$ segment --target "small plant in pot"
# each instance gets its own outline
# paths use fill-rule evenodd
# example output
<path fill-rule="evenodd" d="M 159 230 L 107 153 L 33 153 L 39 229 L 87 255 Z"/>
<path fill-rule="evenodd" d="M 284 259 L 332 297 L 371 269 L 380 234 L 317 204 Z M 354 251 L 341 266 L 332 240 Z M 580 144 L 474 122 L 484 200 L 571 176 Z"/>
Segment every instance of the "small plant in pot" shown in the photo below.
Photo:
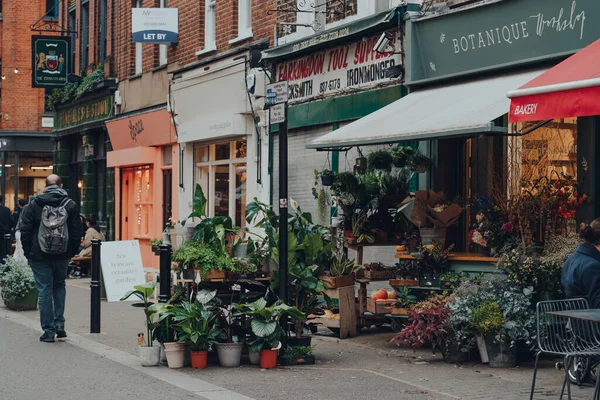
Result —
<path fill-rule="evenodd" d="M 182 297 L 185 292 L 184 288 L 177 288 L 167 303 L 161 303 L 150 305 L 149 310 L 151 313 L 150 318 L 153 322 L 154 327 L 153 338 L 161 344 L 162 348 L 161 362 L 168 362 L 168 365 L 173 368 L 180 368 L 185 356 L 185 348 L 183 342 L 177 341 L 176 334 L 176 325 L 173 319 L 172 309 L 175 305 L 180 303 Z M 170 356 L 167 360 L 167 354 L 166 349 L 170 350 L 169 351 Z"/>
<path fill-rule="evenodd" d="M 153 335 L 155 327 L 153 320 L 153 313 L 150 307 L 154 304 L 148 300 L 153 294 L 155 290 L 155 283 L 145 283 L 147 284 L 133 286 L 135 288 L 123 296 L 120 300 L 125 301 L 134 296 L 138 298 L 141 302 L 132 304 L 133 307 L 143 308 L 146 322 L 147 342 L 145 346 L 141 345 L 139 347 L 139 355 L 142 366 L 157 366 L 160 361 L 160 355 L 161 347 L 153 344 Z"/>
<path fill-rule="evenodd" d="M 399 290 L 396 291 L 396 297 L 397 295 L 396 301 L 392 310 L 392 315 L 408 315 L 409 309 L 412 305 L 416 304 L 417 300 L 416 296 L 412 295 L 408 287 L 404 286 Z"/>
<path fill-rule="evenodd" d="M 332 289 L 340 287 L 353 286 L 354 284 L 354 273 L 363 267 L 357 266 L 354 259 L 349 259 L 343 254 L 336 254 L 333 259 L 329 269 L 328 275 L 322 275 L 319 279 L 324 282 L 328 289 Z"/>
<path fill-rule="evenodd" d="M 392 152 L 393 156 L 393 165 L 397 168 L 404 168 L 411 157 L 415 154 L 415 150 L 409 146 L 405 146 L 399 145 L 394 148 Z"/>
<path fill-rule="evenodd" d="M 330 170 L 326 169 L 320 172 L 320 174 L 321 182 L 323 186 L 332 186 L 334 179 L 335 174 Z"/>
<path fill-rule="evenodd" d="M 310 365 L 315 364 L 315 357 L 313 354 L 314 346 L 296 346 L 292 347 L 286 347 L 281 349 L 279 358 L 281 365 L 287 366 L 300 365 Z"/>
<path fill-rule="evenodd" d="M 369 170 L 374 171 L 372 170 L 385 171 L 390 172 L 394 158 L 391 152 L 387 150 L 379 150 L 373 152 L 368 155 L 368 164 Z"/>
<path fill-rule="evenodd" d="M 296 307 L 292 307 L 280 302 L 275 303 L 272 307 L 267 307 L 267 301 L 262 298 L 252 303 L 239 305 L 238 308 L 243 314 L 250 318 L 252 336 L 248 343 L 253 351 L 260 351 L 260 366 L 264 369 L 271 369 L 276 368 L 278 351 L 285 333 L 280 323 L 282 317 L 291 317 L 297 320 L 302 320 L 307 317 L 300 311 Z"/>
<path fill-rule="evenodd" d="M 149 242 L 150 245 L 152 250 L 155 254 L 159 254 L 160 248 L 160 247 L 163 243 L 163 242 L 162 238 L 151 238 Z"/>
<path fill-rule="evenodd" d="M 222 334 L 222 330 L 218 325 L 217 317 L 212 309 L 207 307 L 199 301 L 186 302 L 172 309 L 173 319 L 177 325 L 178 338 L 183 341 L 190 352 L 192 365 L 193 368 L 206 368 L 207 364 L 207 353 L 211 346 L 217 343 L 218 337 Z"/>
<path fill-rule="evenodd" d="M 423 173 L 427 171 L 433 164 L 433 160 L 418 150 L 417 152 L 410 157 L 410 166 L 412 170 L 418 173 Z"/>
<path fill-rule="evenodd" d="M 217 343 L 216 347 L 218 354 L 221 367 L 238 367 L 241 362 L 241 358 L 244 342 L 238 339 L 243 335 L 234 335 L 234 333 L 240 333 L 241 329 L 241 318 L 243 315 L 238 309 L 237 305 L 232 301 L 227 305 L 221 306 L 215 308 L 221 325 L 224 329 L 225 337 L 226 341 Z M 232 300 L 234 291 L 232 289 Z"/>

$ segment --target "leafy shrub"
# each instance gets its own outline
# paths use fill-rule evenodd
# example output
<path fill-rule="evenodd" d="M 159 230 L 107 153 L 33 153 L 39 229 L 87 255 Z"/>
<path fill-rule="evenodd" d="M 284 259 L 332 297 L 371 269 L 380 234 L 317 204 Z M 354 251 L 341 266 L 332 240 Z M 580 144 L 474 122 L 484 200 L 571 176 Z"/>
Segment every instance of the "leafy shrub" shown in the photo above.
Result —
<path fill-rule="evenodd" d="M 35 282 L 32 271 L 26 262 L 17 260 L 10 256 L 6 258 L 4 263 L 0 264 L 0 286 L 2 289 L 2 297 L 5 302 L 24 298 L 31 290 L 35 288 Z"/>

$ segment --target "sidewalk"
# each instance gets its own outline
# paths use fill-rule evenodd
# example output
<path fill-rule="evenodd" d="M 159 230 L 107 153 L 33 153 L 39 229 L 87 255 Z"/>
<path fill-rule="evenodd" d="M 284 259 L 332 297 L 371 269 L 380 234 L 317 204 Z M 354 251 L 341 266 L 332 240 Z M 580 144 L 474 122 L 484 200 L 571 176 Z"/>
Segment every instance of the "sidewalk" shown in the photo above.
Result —
<path fill-rule="evenodd" d="M 394 333 L 383 329 L 351 339 L 343 340 L 325 336 L 315 336 L 314 341 L 317 364 L 309 367 L 279 368 L 274 371 L 262 371 L 255 366 L 247 365 L 234 369 L 225 369 L 214 365 L 205 370 L 182 369 L 182 373 L 214 384 L 256 399 L 355 399 L 385 396 L 393 398 L 422 400 L 429 399 L 528 399 L 532 372 L 532 363 L 526 363 L 515 369 L 491 369 L 485 365 L 471 364 L 461 366 L 442 363 L 439 355 L 435 356 L 426 350 L 416 353 L 387 343 Z M 101 334 L 89 335 L 89 279 L 68 280 L 66 330 L 111 347 L 137 355 L 137 332 L 144 332 L 144 319 L 142 311 L 131 307 L 130 303 L 102 303 L 102 313 Z M 558 398 L 563 375 L 554 369 L 554 363 L 546 360 L 538 373 L 537 398 Z M 573 398 L 590 399 L 594 390 L 590 387 L 579 388 L 573 387 Z M 37 312 L 25 312 L 21 315 L 37 321 Z"/>

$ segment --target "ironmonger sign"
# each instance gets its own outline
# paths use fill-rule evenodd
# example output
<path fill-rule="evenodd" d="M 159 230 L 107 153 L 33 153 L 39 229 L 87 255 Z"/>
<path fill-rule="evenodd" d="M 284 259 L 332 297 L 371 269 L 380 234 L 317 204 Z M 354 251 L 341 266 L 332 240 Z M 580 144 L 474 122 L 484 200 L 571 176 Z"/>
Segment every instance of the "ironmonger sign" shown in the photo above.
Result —
<path fill-rule="evenodd" d="M 361 88 L 369 88 L 381 83 L 389 82 L 390 78 L 386 76 L 386 70 L 402 63 L 401 55 L 390 52 L 382 54 L 377 53 L 373 49 L 380 35 L 363 37 L 355 42 L 316 52 L 304 57 L 283 62 L 277 65 L 277 81 L 288 81 L 289 89 L 288 97 L 290 101 L 302 101 L 321 96 L 330 95 Z M 394 38 L 390 44 L 392 48 L 397 49 L 397 36 L 394 32 Z"/>
<path fill-rule="evenodd" d="M 89 101 L 72 107 L 67 109 L 57 111 L 55 117 L 55 130 L 59 130 L 91 122 L 103 120 L 109 118 L 113 115 L 113 96 L 107 96 L 102 98 Z"/>
<path fill-rule="evenodd" d="M 600 15 L 600 0 L 510 0 L 459 11 L 445 15 L 408 23 L 408 39 L 412 50 L 409 62 L 410 67 L 407 76 L 407 84 L 423 81 L 437 80 L 454 76 L 522 64 L 569 55 L 592 43 L 600 37 L 600 24 L 595 23 Z"/>
<path fill-rule="evenodd" d="M 53 36 L 32 36 L 32 87 L 57 87 L 64 86 L 67 82 L 67 76 L 72 67 L 69 63 L 71 42 L 70 37 L 64 36 L 55 37 Z"/>

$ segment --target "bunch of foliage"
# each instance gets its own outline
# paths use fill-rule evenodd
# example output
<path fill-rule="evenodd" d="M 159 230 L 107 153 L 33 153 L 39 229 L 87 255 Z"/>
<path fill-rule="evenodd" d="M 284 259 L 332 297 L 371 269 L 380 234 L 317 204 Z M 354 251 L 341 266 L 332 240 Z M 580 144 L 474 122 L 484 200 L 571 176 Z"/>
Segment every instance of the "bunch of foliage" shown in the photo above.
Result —
<path fill-rule="evenodd" d="M 35 289 L 35 280 L 31 269 L 28 265 L 26 261 L 21 261 L 14 258 L 11 256 L 7 256 L 0 266 L 0 286 L 2 290 L 2 297 L 4 302 L 16 300 L 24 298 L 31 290 Z"/>
<path fill-rule="evenodd" d="M 199 267 L 201 275 L 204 276 L 213 270 L 233 270 L 233 261 L 227 252 L 223 253 L 219 247 L 209 244 L 192 240 L 186 242 L 179 248 L 173 252 L 172 261 L 179 263 L 182 267 L 186 269 L 194 267 Z"/>
<path fill-rule="evenodd" d="M 48 95 L 47 104 L 54 109 L 58 106 L 80 98 L 86 93 L 93 91 L 96 84 L 102 82 L 104 79 L 104 68 L 103 64 L 99 64 L 96 69 L 88 74 L 83 73 L 81 82 L 73 82 L 67 83 L 64 87 L 55 89 Z"/>

